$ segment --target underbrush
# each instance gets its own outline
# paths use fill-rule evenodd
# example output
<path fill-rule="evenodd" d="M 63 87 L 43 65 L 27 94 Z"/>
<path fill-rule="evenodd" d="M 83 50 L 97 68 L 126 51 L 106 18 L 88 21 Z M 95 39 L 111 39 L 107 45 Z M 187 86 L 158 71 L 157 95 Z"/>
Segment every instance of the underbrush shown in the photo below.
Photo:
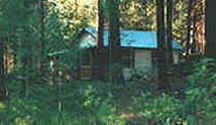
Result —
<path fill-rule="evenodd" d="M 117 111 L 116 99 L 114 97 L 111 92 L 111 86 L 108 84 L 103 84 L 95 82 L 86 82 L 75 81 L 71 82 L 65 83 L 62 86 L 56 85 L 51 86 L 48 84 L 43 85 L 39 84 L 33 84 L 27 87 L 23 96 L 22 86 L 22 85 L 18 83 L 10 83 L 9 90 L 11 92 L 9 96 L 10 97 L 7 102 L 1 103 L 0 110 L 0 120 L 2 123 L 7 123 L 19 125 L 30 125 L 34 124 L 39 125 L 94 125 L 98 124 L 103 125 L 119 125 L 124 124 L 124 121 L 118 116 Z"/>
<path fill-rule="evenodd" d="M 193 67 L 193 73 L 188 76 L 186 87 L 182 89 L 178 93 L 172 92 L 157 94 L 151 91 L 149 84 L 145 83 L 141 83 L 131 82 L 123 84 L 115 84 L 98 81 L 90 81 L 86 82 L 80 81 L 66 81 L 62 84 L 56 84 L 52 85 L 48 84 L 33 84 L 25 86 L 27 87 L 23 90 L 22 82 L 16 81 L 13 83 L 8 84 L 9 94 L 8 100 L 3 103 L 0 103 L 0 120 L 2 125 L 6 124 L 27 125 L 129 125 L 128 120 L 137 120 L 142 125 L 212 125 L 216 124 L 216 64 L 214 60 L 210 59 L 203 59 Z M 122 118 L 121 115 L 127 113 L 137 119 L 129 118 Z"/>
<path fill-rule="evenodd" d="M 216 104 L 216 64 L 215 60 L 205 58 L 200 60 L 200 62 L 194 65 L 194 69 L 192 74 L 188 76 L 187 87 L 183 89 L 180 93 L 181 94 L 181 98 L 173 92 L 167 94 L 163 93 L 158 96 L 151 93 L 144 93 L 141 97 L 137 97 L 132 100 L 134 100 L 129 109 L 132 112 L 137 113 L 139 117 L 148 121 L 150 125 L 208 125 L 216 125 L 216 108 L 215 110 Z"/>

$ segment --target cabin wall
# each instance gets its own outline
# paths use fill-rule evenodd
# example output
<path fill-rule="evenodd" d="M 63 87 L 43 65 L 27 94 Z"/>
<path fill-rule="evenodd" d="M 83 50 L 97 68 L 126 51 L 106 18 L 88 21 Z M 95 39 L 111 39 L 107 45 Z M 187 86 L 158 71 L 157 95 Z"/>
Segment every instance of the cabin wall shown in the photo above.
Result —
<path fill-rule="evenodd" d="M 157 76 L 157 67 L 155 67 L 155 65 L 154 61 L 156 61 L 156 60 L 152 58 L 154 58 L 152 53 L 156 51 L 153 50 L 136 49 L 134 49 L 134 67 L 128 68 L 123 68 L 123 72 L 125 80 L 130 80 L 132 78 L 133 74 L 137 74 L 141 76 L 141 77 L 150 78 L 154 76 Z M 178 64 L 179 62 L 179 52 L 177 51 L 173 51 L 173 58 L 174 64 Z M 136 72 L 134 70 L 135 68 Z"/>
<path fill-rule="evenodd" d="M 173 62 L 174 64 L 178 64 L 179 62 L 179 53 L 175 51 L 173 53 Z"/>
<path fill-rule="evenodd" d="M 152 51 L 148 50 L 146 50 L 136 49 L 135 52 L 135 61 L 134 59 L 135 63 L 135 67 L 134 68 L 139 72 L 145 73 L 149 72 L 152 68 L 152 54 L 151 56 Z"/>
<path fill-rule="evenodd" d="M 157 70 L 153 62 L 153 59 L 152 54 L 154 51 L 155 50 L 137 49 L 125 48 L 123 49 L 122 50 L 122 59 L 123 73 L 125 80 L 130 80 L 133 76 L 133 74 L 139 74 L 140 76 L 150 78 L 149 75 L 153 76 L 158 74 L 156 72 Z M 97 79 L 105 79 L 105 69 L 108 68 L 108 62 L 107 58 L 108 54 L 106 49 L 104 49 L 104 51 L 93 56 L 91 56 L 91 65 L 85 66 L 81 66 L 80 69 L 80 79 L 83 80 L 89 80 L 93 78 L 91 77 L 95 77 Z M 178 52 L 174 51 L 173 53 L 174 57 L 174 64 L 178 64 L 179 60 Z M 102 64 L 104 67 L 104 69 L 99 68 L 98 66 Z"/>
<path fill-rule="evenodd" d="M 142 50 L 139 49 L 135 50 L 135 67 L 133 68 L 138 69 L 143 68 L 141 69 L 145 72 L 148 72 L 149 70 L 149 69 L 153 68 L 152 56 L 152 52 L 154 51 L 150 50 Z M 173 60 L 174 62 L 172 63 L 177 64 L 179 63 L 179 52 L 177 51 L 173 51 Z"/>
<path fill-rule="evenodd" d="M 130 80 L 133 76 L 133 74 L 137 74 L 142 76 L 143 74 L 147 74 L 151 73 L 153 68 L 151 67 L 153 67 L 152 60 L 152 50 L 136 49 L 134 49 L 134 57 L 132 61 L 133 61 L 133 67 L 127 67 L 123 68 L 123 73 L 125 80 Z"/>

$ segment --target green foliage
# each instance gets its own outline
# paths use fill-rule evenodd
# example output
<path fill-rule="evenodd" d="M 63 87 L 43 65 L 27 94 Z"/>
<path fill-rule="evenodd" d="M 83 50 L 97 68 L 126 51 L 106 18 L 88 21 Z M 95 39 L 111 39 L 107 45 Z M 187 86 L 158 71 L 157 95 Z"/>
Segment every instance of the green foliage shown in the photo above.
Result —
<path fill-rule="evenodd" d="M 57 83 L 52 86 L 48 84 L 42 85 L 34 84 L 29 87 L 27 91 L 26 97 L 21 96 L 19 91 L 15 90 L 22 90 L 22 84 L 16 83 L 10 83 L 12 84 L 9 89 L 12 98 L 8 100 L 8 102 L 1 106 L 1 117 L 0 121 L 9 121 L 10 123 L 23 124 L 41 124 L 48 125 L 46 124 L 58 125 L 69 124 L 73 125 L 94 124 L 119 125 L 124 124 L 124 122 L 117 114 L 117 109 L 115 101 L 108 86 L 103 87 L 97 83 L 87 83 L 76 81 L 72 82 L 66 82 L 62 85 L 58 85 Z"/>
<path fill-rule="evenodd" d="M 193 74 L 189 76 L 189 84 L 188 88 L 190 88 L 185 92 L 186 94 L 186 99 L 187 101 L 185 102 L 186 110 L 185 112 L 189 112 L 191 114 L 199 115 L 196 117 L 200 117 L 201 121 L 200 119 L 201 122 L 206 122 L 210 124 L 215 124 L 215 117 L 216 119 L 215 113 L 216 115 L 215 110 L 213 107 L 215 107 L 216 102 L 215 101 L 215 95 L 216 79 L 215 74 L 216 76 L 215 69 L 216 63 L 214 59 L 204 58 L 199 61 L 201 62 L 196 63 L 194 67 L 194 72 Z"/>
<path fill-rule="evenodd" d="M 146 119 L 152 121 L 151 124 L 156 124 L 179 125 L 201 125 L 205 124 L 206 125 L 210 125 L 215 124 L 216 112 L 214 107 L 216 106 L 215 97 L 215 82 L 216 84 L 215 70 L 216 62 L 212 59 L 205 58 L 195 63 L 194 68 L 194 72 L 189 76 L 188 81 L 188 86 L 180 94 L 185 97 L 179 98 L 175 96 L 175 93 L 163 94 L 159 96 L 151 93 L 145 93 L 140 97 L 134 98 L 134 102 L 128 109 L 138 114 L 141 118 Z M 135 104 L 137 106 L 131 106 Z"/>
<path fill-rule="evenodd" d="M 140 117 L 144 119 L 152 121 L 151 122 L 151 124 L 168 124 L 181 122 L 182 118 L 181 120 L 180 114 L 182 107 L 180 100 L 174 98 L 176 97 L 168 95 L 167 94 L 163 94 L 160 96 L 154 96 L 150 93 L 144 93 L 142 97 L 136 98 L 134 98 L 134 102 L 136 106 L 130 110 L 134 110 L 135 113 L 138 113 L 139 117 Z"/>
<path fill-rule="evenodd" d="M 173 125 L 210 125 L 215 124 L 216 113 L 215 108 L 216 104 L 215 99 L 215 95 L 216 91 L 215 86 L 215 60 L 203 58 L 194 65 L 194 72 L 189 77 L 187 86 L 180 94 L 184 97 L 178 98 L 173 91 L 171 93 L 158 95 L 151 92 L 146 83 L 129 82 L 124 85 L 120 84 L 118 85 L 109 83 L 97 82 L 65 81 L 63 77 L 59 77 L 63 84 L 58 84 L 58 81 L 54 81 L 53 85 L 46 84 L 42 86 L 38 84 L 33 84 L 26 89 L 26 97 L 21 96 L 22 91 L 15 91 L 18 90 L 22 90 L 22 84 L 18 80 L 9 86 L 10 96 L 9 102 L 0 105 L 1 120 L 8 120 L 13 123 L 22 124 L 52 124 L 56 125 L 63 124 L 81 125 L 85 124 L 118 125 L 125 125 L 129 119 L 123 119 L 120 114 L 128 111 L 146 122 L 145 123 L 156 125 L 160 124 Z M 123 107 L 121 103 L 125 101 L 126 99 L 128 104 Z"/>
<path fill-rule="evenodd" d="M 44 23 L 45 29 L 41 27 L 41 9 L 38 1 L 31 0 L 0 0 L 0 34 L 7 44 L 7 48 L 14 57 L 15 63 L 15 68 L 13 72 L 9 73 L 7 77 L 9 98 L 6 102 L 0 104 L 0 122 L 21 125 L 35 124 L 50 125 L 87 125 L 91 124 L 108 125 L 125 125 L 127 120 L 120 118 L 120 113 L 128 110 L 142 119 L 149 120 L 151 124 L 182 125 L 200 125 L 198 124 L 212 125 L 216 124 L 216 113 L 215 109 L 216 105 L 215 99 L 216 93 L 216 73 L 215 75 L 216 64 L 215 60 L 209 59 L 203 59 L 194 66 L 194 71 L 188 78 L 188 85 L 181 94 L 185 97 L 180 99 L 172 92 L 158 96 L 150 92 L 150 85 L 141 81 L 131 82 L 124 85 L 122 83 L 116 84 L 100 82 L 85 82 L 75 81 L 71 79 L 67 80 L 63 77 L 68 74 L 73 74 L 77 66 L 77 58 L 79 58 L 79 52 L 76 39 L 79 33 L 80 29 L 89 25 L 95 25 L 95 12 L 96 7 L 94 2 L 88 5 L 78 6 L 75 1 L 67 0 L 56 0 L 52 2 L 49 1 L 46 5 L 46 15 Z M 120 0 L 121 27 L 127 29 L 156 30 L 155 15 L 156 10 L 155 1 L 139 0 L 135 1 L 129 0 Z M 176 3 L 173 28 L 175 37 L 181 39 L 185 38 L 186 9 L 184 5 L 188 2 L 182 1 L 175 1 Z M 60 56 L 47 57 L 48 54 L 58 52 L 64 50 L 70 50 L 67 54 Z M 128 104 L 124 107 L 119 106 L 122 97 L 126 98 Z M 113 65 L 111 71 L 116 72 L 123 68 L 118 65 Z M 50 68 L 49 64 L 51 59 L 55 61 L 54 68 Z M 107 1 L 103 1 L 106 11 L 110 11 L 106 7 Z M 58 74 L 59 69 L 65 73 L 62 76 Z M 41 72 L 41 65 L 45 65 L 43 72 Z M 42 39 L 42 31 L 45 35 Z M 177 31 L 180 27 L 182 32 Z"/>

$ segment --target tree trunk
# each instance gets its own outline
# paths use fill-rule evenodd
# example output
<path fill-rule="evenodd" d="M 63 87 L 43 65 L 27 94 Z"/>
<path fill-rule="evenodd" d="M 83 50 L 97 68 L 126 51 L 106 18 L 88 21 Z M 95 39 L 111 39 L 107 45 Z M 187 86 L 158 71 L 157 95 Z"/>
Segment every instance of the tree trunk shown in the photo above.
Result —
<path fill-rule="evenodd" d="M 165 29 L 164 12 L 164 0 L 157 0 L 157 41 L 158 45 L 157 52 L 157 56 L 158 72 L 158 89 L 162 90 L 166 90 L 170 88 L 169 85 L 169 83 L 167 75 L 167 67 L 166 50 L 165 33 Z"/>
<path fill-rule="evenodd" d="M 167 47 L 168 53 L 167 51 L 168 64 L 171 64 L 172 66 L 173 62 L 173 58 L 172 43 L 173 38 L 172 34 L 173 36 L 172 31 L 172 20 L 173 10 L 172 12 L 173 6 L 173 0 L 167 0 Z"/>
<path fill-rule="evenodd" d="M 109 70 L 109 75 L 111 75 L 116 78 L 118 78 L 118 75 L 120 75 L 120 70 L 115 71 L 112 69 L 116 69 L 119 68 L 120 60 L 121 60 L 120 43 L 120 24 L 119 17 L 120 19 L 119 11 L 119 7 L 118 0 L 109 0 L 109 32 L 109 53 L 110 58 L 109 62 L 111 63 L 109 67 L 111 67 L 112 73 Z M 115 78 L 110 78 L 113 79 Z"/>
<path fill-rule="evenodd" d="M 5 74 L 4 67 L 5 69 L 4 64 L 4 42 L 1 38 L 0 41 L 0 101 L 2 97 L 5 96 L 5 85 L 4 80 Z"/>
<path fill-rule="evenodd" d="M 44 72 L 45 66 L 44 67 L 45 63 L 44 65 L 45 62 L 45 6 L 44 4 L 45 0 L 40 0 L 41 17 L 40 22 L 40 29 L 41 39 L 40 37 L 41 43 L 41 53 L 39 61 L 40 61 L 40 69 L 39 67 L 40 71 L 40 75 L 43 76 L 45 71 Z"/>
<path fill-rule="evenodd" d="M 216 1 L 214 0 L 206 0 L 206 9 L 205 13 L 206 17 L 206 21 L 205 25 L 206 24 L 205 28 L 206 28 L 205 32 L 206 40 L 206 50 L 205 55 L 208 57 L 212 58 L 216 58 L 215 49 L 216 51 L 216 41 L 215 37 L 216 29 L 216 22 L 215 13 L 216 9 L 215 4 L 216 6 Z"/>
<path fill-rule="evenodd" d="M 102 0 L 98 0 L 97 2 L 98 6 L 97 4 L 98 10 L 96 16 L 97 16 L 96 20 L 97 19 L 96 25 L 97 23 L 97 40 L 98 48 L 102 48 L 103 46 L 103 37 L 104 23 L 104 18 L 103 14 L 104 16 L 103 9 Z"/>
<path fill-rule="evenodd" d="M 187 37 L 186 50 L 186 54 L 189 55 L 191 54 L 191 36 L 192 26 L 192 22 L 191 24 L 193 17 L 192 19 L 191 15 L 193 4 L 193 0 L 189 0 L 188 7 L 188 12 L 187 27 L 187 31 L 188 29 L 187 33 Z"/>
<path fill-rule="evenodd" d="M 98 0 L 97 3 L 98 11 L 97 9 L 96 17 L 97 15 L 96 19 L 97 29 L 96 28 L 97 35 L 96 40 L 97 38 L 97 43 L 98 47 L 96 53 L 97 53 L 97 57 L 96 55 L 95 58 L 93 66 L 94 67 L 93 72 L 93 76 L 98 76 L 95 78 L 99 78 L 100 80 L 104 80 L 105 69 L 103 61 L 104 61 L 104 51 L 103 40 L 104 42 L 103 38 L 104 32 L 103 34 L 104 28 L 104 11 L 103 4 L 103 0 Z"/>

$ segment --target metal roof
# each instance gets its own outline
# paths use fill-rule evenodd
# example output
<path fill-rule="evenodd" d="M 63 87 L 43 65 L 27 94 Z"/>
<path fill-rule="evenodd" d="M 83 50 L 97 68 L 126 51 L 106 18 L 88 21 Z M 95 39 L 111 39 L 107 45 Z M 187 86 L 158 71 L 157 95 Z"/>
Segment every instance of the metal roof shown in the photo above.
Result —
<path fill-rule="evenodd" d="M 157 48 L 157 32 L 145 31 L 127 30 L 121 30 L 120 33 L 121 46 L 124 47 L 133 48 L 152 49 Z M 88 36 L 83 39 L 81 39 L 79 44 L 80 48 L 85 48 L 96 47 L 97 45 L 95 40 L 96 36 L 96 29 L 91 27 L 87 27 L 89 28 L 85 28 L 85 32 L 86 31 L 92 35 L 90 36 Z M 178 50 L 182 50 L 184 49 L 183 46 L 182 46 L 175 41 L 173 39 L 172 44 L 173 49 Z M 64 50 L 56 52 L 50 53 L 47 55 L 50 56 L 59 55 L 70 52 L 70 50 L 66 49 L 64 49 Z M 104 42 L 104 46 L 108 46 L 108 30 L 104 30 L 104 37 L 103 35 Z"/>
<path fill-rule="evenodd" d="M 121 30 L 120 33 L 120 38 L 121 44 L 119 44 L 123 47 L 143 48 L 157 48 L 157 32 L 148 31 L 144 31 L 128 30 Z M 183 50 L 183 47 L 175 41 L 173 39 L 172 44 L 173 49 Z M 104 37 L 103 35 L 104 42 L 104 46 L 108 46 L 108 35 L 109 35 L 107 30 L 104 30 Z M 88 27 L 90 28 L 86 28 L 86 31 L 90 33 L 95 36 L 96 36 L 96 29 L 94 28 Z"/>

